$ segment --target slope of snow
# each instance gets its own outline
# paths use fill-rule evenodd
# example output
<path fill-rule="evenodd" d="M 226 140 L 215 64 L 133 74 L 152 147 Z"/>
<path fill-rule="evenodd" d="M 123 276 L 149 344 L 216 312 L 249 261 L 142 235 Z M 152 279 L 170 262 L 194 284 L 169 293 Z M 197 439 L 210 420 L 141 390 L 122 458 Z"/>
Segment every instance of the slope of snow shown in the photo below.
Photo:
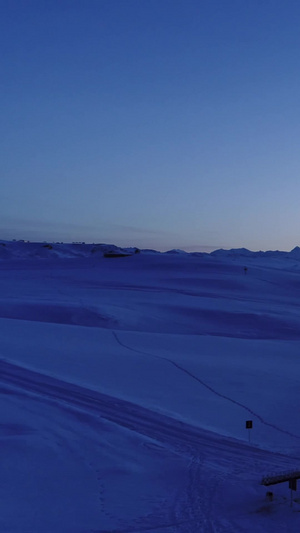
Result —
<path fill-rule="evenodd" d="M 143 252 L 122 258 L 105 259 L 102 251 L 92 253 L 93 245 L 55 245 L 50 249 L 39 243 L 8 243 L 0 248 L 9 253 L 0 262 L 0 314 L 1 348 L 0 356 L 1 408 L 0 437 L 2 460 L 0 531 L 35 533 L 141 532 L 146 531 L 187 533 L 206 532 L 239 532 L 298 531 L 300 524 L 299 504 L 296 491 L 291 509 L 287 484 L 274 486 L 274 501 L 267 503 L 260 481 L 263 474 L 300 468 L 298 457 L 300 442 L 298 403 L 300 383 L 300 276 L 290 256 L 251 255 L 246 274 L 239 256 L 176 253 L 160 254 Z M 247 419 L 254 420 L 249 444 L 245 423 Z"/>

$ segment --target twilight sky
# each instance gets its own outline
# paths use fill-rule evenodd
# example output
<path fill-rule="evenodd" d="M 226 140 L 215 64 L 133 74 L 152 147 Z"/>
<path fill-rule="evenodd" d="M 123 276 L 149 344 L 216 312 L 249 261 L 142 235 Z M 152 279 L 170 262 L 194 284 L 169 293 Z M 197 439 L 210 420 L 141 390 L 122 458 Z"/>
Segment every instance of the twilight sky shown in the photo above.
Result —
<path fill-rule="evenodd" d="M 246 247 L 252 249 L 291 249 L 300 242 L 300 1 L 293 0 L 0 0 L 1 79 L 0 238 L 102 242 L 160 249 L 182 248 L 188 251 L 215 248 Z"/>

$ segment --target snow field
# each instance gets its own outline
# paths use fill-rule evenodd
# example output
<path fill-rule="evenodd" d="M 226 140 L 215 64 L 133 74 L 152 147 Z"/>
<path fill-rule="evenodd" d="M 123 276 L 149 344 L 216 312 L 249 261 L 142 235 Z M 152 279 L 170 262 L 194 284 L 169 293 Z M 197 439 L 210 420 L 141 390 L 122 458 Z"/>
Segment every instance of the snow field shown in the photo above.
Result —
<path fill-rule="evenodd" d="M 182 533 L 240 531 L 297 531 L 300 527 L 298 503 L 290 510 L 288 487 L 274 487 L 275 502 L 265 502 L 265 488 L 258 484 L 263 473 L 299 467 L 300 436 L 298 399 L 300 382 L 299 349 L 300 333 L 298 308 L 300 281 L 298 272 L 288 259 L 249 258 L 246 276 L 244 270 L 245 257 L 191 256 L 187 254 L 144 254 L 120 259 L 84 258 L 62 259 L 71 248 L 52 260 L 6 258 L 0 263 L 1 405 L 0 443 L 3 454 L 0 531 L 6 532 L 135 532 L 149 531 Z M 246 419 L 254 420 L 250 446 L 245 426 Z"/>

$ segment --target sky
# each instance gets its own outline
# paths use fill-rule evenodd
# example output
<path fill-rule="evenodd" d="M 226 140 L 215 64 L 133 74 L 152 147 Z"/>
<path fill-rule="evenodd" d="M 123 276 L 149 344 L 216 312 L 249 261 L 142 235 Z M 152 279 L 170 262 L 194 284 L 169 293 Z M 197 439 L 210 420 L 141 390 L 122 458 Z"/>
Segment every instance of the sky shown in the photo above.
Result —
<path fill-rule="evenodd" d="M 289 250 L 300 243 L 300 150 L 300 3 L 296 0 L 47 0 L 0 0 L 0 34 L 1 56 L 0 96 L 1 100 L 0 147 L 0 238 L 15 239 L 103 242 L 163 250 L 181 248 L 189 251 L 244 247 L 255 250 L 278 249 Z"/>

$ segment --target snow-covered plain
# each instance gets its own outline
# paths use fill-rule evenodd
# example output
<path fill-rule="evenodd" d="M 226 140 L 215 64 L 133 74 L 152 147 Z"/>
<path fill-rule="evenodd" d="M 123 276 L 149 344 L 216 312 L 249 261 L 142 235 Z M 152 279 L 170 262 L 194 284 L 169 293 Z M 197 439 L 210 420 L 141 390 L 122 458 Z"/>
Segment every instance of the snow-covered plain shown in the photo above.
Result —
<path fill-rule="evenodd" d="M 292 508 L 287 483 L 274 486 L 274 501 L 266 501 L 266 488 L 259 484 L 263 475 L 289 470 L 299 470 L 300 430 L 300 254 L 297 248 L 291 252 L 250 253 L 246 250 L 218 251 L 211 254 L 159 253 L 144 251 L 124 257 L 103 257 L 103 252 L 119 250 L 106 246 L 3 242 L 0 246 L 0 320 L 1 336 L 0 377 L 1 395 L 0 444 L 1 448 L 0 533 L 125 533 L 151 531 L 158 533 L 295 532 L 300 531 L 300 497 L 294 491 Z M 249 444 L 245 420 L 254 420 Z"/>

